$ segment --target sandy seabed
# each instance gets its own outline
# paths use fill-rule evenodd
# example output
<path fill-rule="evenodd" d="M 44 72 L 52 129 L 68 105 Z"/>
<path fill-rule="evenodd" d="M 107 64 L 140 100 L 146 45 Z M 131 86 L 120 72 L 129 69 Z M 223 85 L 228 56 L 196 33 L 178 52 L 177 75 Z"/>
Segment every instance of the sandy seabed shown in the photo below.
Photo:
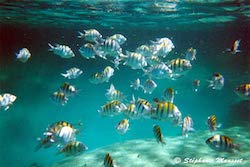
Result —
<path fill-rule="evenodd" d="M 158 144 L 155 139 L 150 139 L 140 140 L 142 139 L 127 141 L 122 143 L 118 143 L 88 152 L 82 154 L 76 157 L 69 157 L 51 166 L 54 167 L 100 167 L 104 166 L 103 163 L 105 154 L 110 153 L 115 163 L 121 167 L 159 167 L 178 166 L 182 167 L 191 166 L 191 167 L 196 166 L 203 167 L 211 166 L 215 167 L 220 166 L 226 167 L 237 166 L 245 167 L 250 165 L 249 156 L 250 158 L 250 139 L 249 126 L 245 127 L 234 127 L 218 131 L 213 134 L 219 134 L 228 136 L 233 139 L 235 143 L 241 145 L 241 151 L 234 151 L 233 153 L 223 152 L 218 152 L 208 147 L 205 142 L 205 140 L 214 135 L 207 131 L 198 131 L 191 134 L 187 137 L 172 137 L 174 138 L 164 137 L 166 145 Z"/>

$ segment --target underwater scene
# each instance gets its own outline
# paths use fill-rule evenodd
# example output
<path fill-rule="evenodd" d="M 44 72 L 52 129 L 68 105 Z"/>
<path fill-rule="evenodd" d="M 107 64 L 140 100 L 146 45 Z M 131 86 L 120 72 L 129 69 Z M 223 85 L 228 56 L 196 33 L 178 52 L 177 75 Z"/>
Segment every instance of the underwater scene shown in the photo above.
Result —
<path fill-rule="evenodd" d="M 0 167 L 162 167 L 175 166 L 186 167 L 193 166 L 204 167 L 208 166 L 245 167 L 250 166 L 250 53 L 250 2 L 246 0 L 130 0 L 81 0 L 77 1 L 63 0 L 48 1 L 44 0 L 35 1 L 0 1 L 0 147 Z"/>

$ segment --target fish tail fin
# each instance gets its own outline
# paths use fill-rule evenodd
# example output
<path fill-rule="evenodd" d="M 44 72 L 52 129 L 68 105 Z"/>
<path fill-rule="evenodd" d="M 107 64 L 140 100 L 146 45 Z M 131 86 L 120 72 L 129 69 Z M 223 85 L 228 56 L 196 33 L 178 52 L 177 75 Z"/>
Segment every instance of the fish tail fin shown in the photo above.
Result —
<path fill-rule="evenodd" d="M 49 48 L 50 46 L 49 51 L 53 51 L 54 47 L 52 44 L 48 43 Z"/>
<path fill-rule="evenodd" d="M 66 74 L 61 73 L 62 76 L 66 78 L 69 76 Z"/>
<path fill-rule="evenodd" d="M 76 37 L 81 38 L 85 37 L 84 36 L 84 33 L 83 33 L 79 31 L 78 32 L 79 35 Z"/>
<path fill-rule="evenodd" d="M 241 151 L 241 146 L 243 145 L 238 144 L 234 144 L 234 148 L 239 151 Z"/>

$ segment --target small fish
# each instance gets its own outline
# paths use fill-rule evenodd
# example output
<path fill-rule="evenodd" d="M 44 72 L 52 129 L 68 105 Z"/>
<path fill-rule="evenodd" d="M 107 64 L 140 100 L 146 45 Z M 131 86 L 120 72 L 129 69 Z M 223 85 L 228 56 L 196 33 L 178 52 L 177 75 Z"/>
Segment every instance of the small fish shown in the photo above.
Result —
<path fill-rule="evenodd" d="M 228 152 L 233 153 L 234 148 L 235 149 L 239 151 L 240 151 L 240 146 L 234 143 L 233 143 L 232 139 L 226 136 L 220 135 L 215 135 L 206 140 L 206 144 L 211 148 L 217 151 Z"/>
<path fill-rule="evenodd" d="M 175 90 L 173 88 L 169 87 L 170 88 L 166 88 L 163 93 L 163 99 L 169 102 L 173 103 L 175 94 Z"/>
<path fill-rule="evenodd" d="M 0 94 L 0 110 L 3 109 L 5 111 L 7 111 L 16 99 L 17 97 L 14 95 L 7 93 L 3 93 L 5 94 Z"/>
<path fill-rule="evenodd" d="M 242 51 L 239 50 L 240 42 L 242 40 L 239 39 L 235 41 L 234 42 L 231 48 L 230 49 L 226 49 L 232 54 L 235 54 Z"/>
<path fill-rule="evenodd" d="M 171 121 L 173 125 L 181 125 L 182 119 L 182 115 L 177 106 L 170 102 L 162 101 L 160 101 L 156 98 L 154 98 L 154 103 L 155 101 L 154 107 L 152 109 L 150 114 L 152 119 L 160 120 L 164 121 L 169 120 Z"/>
<path fill-rule="evenodd" d="M 110 101 L 106 103 L 106 104 L 101 107 L 101 110 L 98 110 L 98 113 L 103 116 L 112 116 L 120 114 L 122 112 L 127 109 L 126 105 L 121 102 L 118 100 L 112 100 L 114 101 Z"/>
<path fill-rule="evenodd" d="M 51 98 L 53 101 L 62 105 L 65 105 L 67 103 L 68 99 L 64 93 L 60 91 L 56 91 L 58 92 L 54 92 L 51 96 Z"/>
<path fill-rule="evenodd" d="M 72 85 L 66 82 L 64 83 L 60 86 L 60 91 L 66 95 L 67 96 L 71 96 L 76 94 L 77 92 L 76 88 Z"/>
<path fill-rule="evenodd" d="M 134 88 L 135 90 L 139 90 L 140 86 L 141 88 L 140 80 L 138 77 L 135 81 L 130 83 L 130 87 Z"/>
<path fill-rule="evenodd" d="M 216 116 L 214 115 L 212 115 L 208 117 L 207 122 L 208 129 L 212 132 L 214 132 L 216 129 L 221 127 L 221 124 L 218 124 L 217 126 L 216 121 Z"/>
<path fill-rule="evenodd" d="M 167 143 L 164 142 L 162 133 L 160 127 L 158 125 L 154 125 L 153 128 L 153 132 L 155 137 L 157 141 L 157 143 L 161 142 L 160 143 L 165 145 Z"/>
<path fill-rule="evenodd" d="M 195 60 L 196 58 L 196 52 L 197 54 L 196 48 L 195 50 L 192 46 L 191 48 L 187 49 L 185 59 L 191 61 Z"/>
<path fill-rule="evenodd" d="M 37 139 L 39 143 L 36 147 L 35 151 L 37 151 L 41 148 L 43 147 L 44 148 L 48 148 L 52 146 L 55 142 L 54 137 L 54 135 L 50 134 L 52 135 L 48 135 L 43 138 L 37 138 Z"/>
<path fill-rule="evenodd" d="M 122 92 L 116 89 L 115 88 L 113 84 L 111 84 L 109 89 L 108 89 L 106 94 L 105 95 L 108 99 L 109 100 L 123 100 L 125 97 Z"/>
<path fill-rule="evenodd" d="M 143 70 L 145 74 L 146 75 L 150 75 L 148 76 L 154 78 L 158 79 L 170 78 L 168 77 L 170 77 L 172 73 L 171 69 L 169 69 L 167 65 L 163 63 L 159 63 L 161 64 L 158 64 L 149 68 L 148 70 Z"/>
<path fill-rule="evenodd" d="M 133 101 L 135 105 L 135 109 L 136 113 L 138 113 L 139 116 L 143 116 L 143 117 L 147 118 L 148 116 L 151 112 L 151 106 L 150 102 L 144 99 L 140 98 L 136 99 L 138 100 L 136 102 L 134 97 L 133 95 L 133 100 L 131 101 Z"/>
<path fill-rule="evenodd" d="M 168 54 L 168 53 L 172 51 L 172 49 L 176 48 L 175 47 L 170 39 L 165 37 L 166 38 L 160 38 L 155 41 L 152 41 L 152 47 L 154 51 L 153 50 L 153 54 L 158 56 L 161 57 L 165 58 Z"/>
<path fill-rule="evenodd" d="M 146 66 L 147 66 L 147 62 L 144 56 L 139 53 L 133 52 L 127 52 L 127 56 L 124 57 L 125 61 L 123 64 L 124 65 L 130 66 L 133 69 L 141 69 Z"/>
<path fill-rule="evenodd" d="M 83 71 L 77 68 L 73 67 L 74 68 L 70 68 L 70 69 L 66 71 L 66 74 L 61 73 L 62 76 L 69 79 L 75 79 L 80 76 L 83 72 Z"/>
<path fill-rule="evenodd" d="M 250 100 L 250 83 L 245 83 L 247 84 L 243 84 L 236 87 L 234 91 L 237 95 L 243 99 L 248 100 Z"/>
<path fill-rule="evenodd" d="M 177 58 L 178 59 L 174 59 L 169 62 L 168 61 L 168 66 L 171 70 L 172 71 L 171 78 L 174 79 L 178 78 L 183 75 L 192 68 L 192 66 L 189 60 Z"/>
<path fill-rule="evenodd" d="M 196 79 L 193 81 L 193 89 L 196 93 L 197 92 L 200 86 L 200 80 Z"/>
<path fill-rule="evenodd" d="M 208 88 L 209 87 L 211 87 L 213 89 L 217 90 L 221 90 L 223 88 L 224 84 L 224 77 L 219 73 L 214 73 L 212 77 L 211 76 L 211 80 L 208 80 L 209 84 Z"/>
<path fill-rule="evenodd" d="M 155 89 L 157 86 L 157 85 L 153 80 L 149 79 L 147 79 L 143 85 L 142 88 L 144 91 L 144 93 L 152 94 L 152 93 Z"/>
<path fill-rule="evenodd" d="M 122 49 L 117 41 L 114 39 L 106 38 L 108 39 L 105 39 L 103 43 L 99 45 L 97 45 L 96 50 L 97 55 L 102 58 L 105 59 L 107 59 L 107 56 L 114 57 L 119 57 L 122 52 Z"/>
<path fill-rule="evenodd" d="M 31 54 L 27 48 L 23 48 L 20 50 L 19 51 L 16 55 L 16 58 L 23 63 L 27 62 L 27 61 L 31 56 Z"/>
<path fill-rule="evenodd" d="M 62 58 L 66 58 L 66 59 L 70 58 L 75 57 L 75 55 L 69 46 L 64 45 L 56 44 L 56 46 L 54 46 L 49 43 L 48 44 L 50 48 L 49 51 L 53 51 L 53 53 L 61 57 Z"/>
<path fill-rule="evenodd" d="M 112 40 L 118 41 L 116 42 L 120 45 L 124 44 L 127 40 L 128 39 L 121 34 L 115 34 L 111 36 L 110 35 L 109 39 L 114 39 Z"/>
<path fill-rule="evenodd" d="M 188 137 L 188 132 L 193 131 L 194 131 L 193 126 L 193 121 L 191 117 L 187 116 L 183 119 L 182 128 L 182 136 L 186 135 L 184 136 Z"/>
<path fill-rule="evenodd" d="M 81 56 L 87 59 L 94 58 L 95 58 L 96 53 L 94 47 L 94 45 L 89 43 L 86 44 L 81 47 L 80 47 L 78 51 L 80 52 Z"/>
<path fill-rule="evenodd" d="M 89 79 L 89 82 L 93 84 L 100 84 L 106 81 L 107 79 L 108 78 L 104 76 L 103 73 L 95 73 L 91 75 Z"/>
<path fill-rule="evenodd" d="M 127 105 L 127 109 L 122 112 L 125 114 L 123 115 L 132 119 L 138 119 L 139 117 L 139 115 L 136 110 L 136 106 L 133 102 Z"/>
<path fill-rule="evenodd" d="M 157 65 L 162 63 L 162 61 L 158 56 L 154 55 L 153 55 L 149 57 L 146 57 L 146 59 L 147 63 L 151 66 L 157 66 Z"/>
<path fill-rule="evenodd" d="M 105 67 L 105 68 L 102 73 L 104 78 L 105 82 L 109 82 L 109 80 L 114 74 L 114 69 L 112 67 L 109 66 Z"/>
<path fill-rule="evenodd" d="M 115 164 L 113 158 L 109 155 L 111 154 L 107 153 L 104 158 L 104 164 L 103 162 L 104 167 L 119 167 L 119 166 Z"/>
<path fill-rule="evenodd" d="M 127 131 L 129 127 L 129 120 L 128 119 L 124 119 L 122 120 L 117 124 L 116 129 L 120 134 L 125 134 Z"/>
<path fill-rule="evenodd" d="M 63 153 L 65 153 L 66 156 L 73 156 L 78 155 L 82 153 L 87 150 L 88 150 L 88 147 L 81 142 L 77 141 L 74 141 L 70 142 L 67 144 L 61 149 L 60 150 L 58 153 L 58 154 Z"/>
<path fill-rule="evenodd" d="M 147 45 L 143 45 L 139 46 L 138 49 L 137 47 L 135 52 L 140 54 L 147 58 L 150 57 L 152 57 L 153 53 L 152 54 L 152 49 Z"/>
<path fill-rule="evenodd" d="M 79 34 L 78 38 L 83 38 L 87 41 L 89 42 L 93 42 L 98 43 L 101 39 L 102 41 L 102 35 L 95 29 L 91 29 L 87 30 L 84 30 L 84 33 L 80 32 L 78 32 Z"/>
<path fill-rule="evenodd" d="M 64 121 L 59 121 L 49 126 L 44 133 L 45 136 L 49 136 L 53 135 L 53 140 L 57 142 L 64 143 L 62 144 L 67 143 L 73 141 L 75 141 L 76 137 L 76 133 L 78 132 L 78 129 L 75 129 L 73 125 L 68 122 Z"/>

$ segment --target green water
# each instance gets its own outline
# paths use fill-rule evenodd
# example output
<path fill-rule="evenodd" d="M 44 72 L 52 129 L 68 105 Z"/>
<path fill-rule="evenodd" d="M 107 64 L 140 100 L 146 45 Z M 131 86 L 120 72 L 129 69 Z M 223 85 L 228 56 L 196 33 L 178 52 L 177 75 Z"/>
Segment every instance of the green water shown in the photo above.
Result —
<path fill-rule="evenodd" d="M 80 119 L 83 123 L 83 130 L 77 138 L 88 146 L 89 151 L 105 146 L 134 139 L 140 139 L 153 138 L 152 129 L 153 124 L 160 125 L 165 136 L 172 137 L 181 137 L 181 128 L 172 126 L 169 122 L 164 122 L 148 119 L 130 120 L 130 129 L 123 137 L 114 130 L 116 125 L 124 116 L 103 118 L 96 112 L 107 100 L 105 96 L 106 91 L 112 83 L 127 96 L 129 102 L 133 93 L 137 97 L 144 98 L 152 102 L 154 97 L 161 97 L 163 91 L 169 86 L 174 87 L 177 91 L 174 102 L 182 113 L 183 117 L 190 115 L 194 121 L 194 128 L 198 131 L 207 130 L 206 121 L 208 116 L 215 114 L 218 122 L 223 124 L 222 129 L 238 126 L 244 128 L 249 122 L 249 101 L 242 101 L 233 91 L 236 86 L 245 83 L 249 83 L 249 71 L 250 67 L 249 48 L 250 31 L 249 12 L 250 6 L 246 0 L 239 3 L 228 2 L 223 3 L 177 2 L 165 3 L 161 1 L 150 2 L 146 1 L 119 1 L 115 2 L 101 1 L 94 3 L 90 1 L 75 2 L 67 1 L 56 1 L 52 3 L 46 1 L 28 2 L 9 2 L 1 1 L 0 13 L 0 93 L 10 93 L 16 95 L 17 99 L 7 112 L 0 111 L 0 166 L 11 166 L 15 167 L 28 166 L 35 162 L 44 166 L 49 166 L 65 157 L 56 155 L 56 147 L 34 151 L 37 144 L 36 138 L 41 136 L 48 125 L 61 120 L 77 123 Z M 197 59 L 192 64 L 192 70 L 180 79 L 174 81 L 169 79 L 155 80 L 158 86 L 151 95 L 145 94 L 141 91 L 135 91 L 129 87 L 130 83 L 138 77 L 143 81 L 147 79 L 142 70 L 133 70 L 129 67 L 121 65 L 109 82 L 97 85 L 92 84 L 87 80 L 93 72 L 100 72 L 108 65 L 114 65 L 100 58 L 87 60 L 80 56 L 78 50 L 86 41 L 77 38 L 77 32 L 92 28 L 97 29 L 105 38 L 116 33 L 121 33 L 128 39 L 122 47 L 123 51 L 133 51 L 142 44 L 149 44 L 152 39 L 167 37 L 171 39 L 176 48 L 166 57 L 165 61 L 182 56 L 189 47 L 197 48 Z M 50 98 L 50 96 L 64 81 L 68 81 L 79 89 L 79 94 L 71 98 L 65 106 L 56 105 Z M 71 59 L 63 59 L 48 51 L 48 43 L 58 43 L 70 46 L 77 56 Z M 220 72 L 225 77 L 225 84 L 222 90 L 209 90 L 207 81 L 214 72 Z M 77 67 L 83 70 L 83 74 L 75 80 L 68 80 L 59 75 L 72 67 Z M 15 59 L 15 55 L 22 47 L 27 47 L 33 56 L 25 64 Z M 235 55 L 225 52 L 236 39 L 241 39 L 240 48 L 241 52 Z M 192 91 L 192 83 L 194 79 L 200 79 L 201 85 L 198 92 Z M 236 136 L 234 130 L 232 136 Z"/>

